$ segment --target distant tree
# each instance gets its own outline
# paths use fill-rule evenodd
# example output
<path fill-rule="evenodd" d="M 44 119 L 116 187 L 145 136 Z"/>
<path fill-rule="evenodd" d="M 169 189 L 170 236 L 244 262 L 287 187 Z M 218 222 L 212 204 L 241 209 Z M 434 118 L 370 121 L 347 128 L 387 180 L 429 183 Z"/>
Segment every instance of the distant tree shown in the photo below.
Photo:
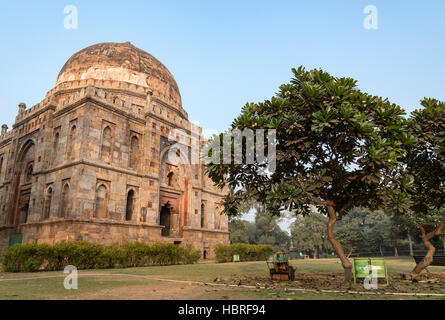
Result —
<path fill-rule="evenodd" d="M 301 215 L 297 216 L 295 221 L 291 224 L 291 238 L 295 247 L 300 251 L 312 253 L 314 258 L 318 257 L 319 252 L 330 250 L 333 250 L 327 238 L 327 234 L 326 225 L 328 218 L 320 213 L 315 212 L 310 215 L 306 216 Z"/>
<path fill-rule="evenodd" d="M 233 243 L 249 243 L 249 237 L 247 232 L 248 228 L 246 222 L 248 222 L 243 220 L 237 219 L 230 219 L 229 222 L 230 242 Z"/>
<path fill-rule="evenodd" d="M 392 180 L 392 173 L 398 161 L 405 151 L 403 145 L 412 141 L 410 134 L 406 132 L 404 110 L 387 100 L 361 92 L 357 87 L 357 81 L 350 78 L 337 78 L 321 70 L 307 71 L 301 66 L 298 70 L 293 69 L 294 77 L 290 83 L 282 85 L 277 95 L 261 103 L 251 103 L 244 106 L 239 117 L 232 122 L 232 129 L 276 129 L 276 149 L 277 157 L 276 170 L 265 175 L 263 170 L 268 168 L 269 163 L 255 159 L 254 164 L 223 164 L 222 158 L 219 162 L 209 164 L 208 171 L 210 178 L 221 188 L 227 183 L 232 191 L 224 198 L 225 212 L 230 215 L 238 215 L 240 204 L 249 199 L 253 199 L 267 206 L 267 212 L 278 216 L 284 210 L 306 215 L 310 214 L 312 205 L 317 206 L 320 211 L 328 215 L 327 230 L 328 239 L 341 260 L 345 273 L 345 280 L 352 284 L 352 265 L 334 234 L 334 225 L 355 206 L 377 207 L 381 205 L 389 189 L 399 187 Z M 263 147 L 267 150 L 269 142 L 266 138 Z"/>
<path fill-rule="evenodd" d="M 358 207 L 350 210 L 350 213 L 341 221 L 337 225 L 335 231 L 336 238 L 349 250 L 348 258 L 354 249 L 365 250 L 368 252 L 379 252 L 383 257 L 384 250 L 389 248 L 394 249 L 394 255 L 398 255 L 397 247 L 408 243 L 405 239 L 407 235 L 406 229 L 403 223 L 397 215 L 386 213 L 381 210 L 372 211 L 363 207 Z"/>
<path fill-rule="evenodd" d="M 410 253 L 412 252 L 411 247 L 412 243 L 410 243 L 409 236 L 410 238 L 408 231 L 410 230 L 406 226 L 403 219 L 402 219 L 396 214 L 392 213 L 392 215 L 388 218 L 390 219 L 389 232 L 390 236 L 389 241 L 390 245 L 394 248 L 394 256 L 398 256 L 398 247 L 403 246 L 409 244 L 410 246 Z"/>
<path fill-rule="evenodd" d="M 290 239 L 289 235 L 280 228 L 278 224 L 279 217 L 271 215 L 267 213 L 264 205 L 257 203 L 255 206 L 256 214 L 255 218 L 256 234 L 257 244 L 269 244 L 274 246 L 277 250 L 286 251 L 289 247 L 290 243 Z"/>
<path fill-rule="evenodd" d="M 229 225 L 230 239 L 231 243 L 269 244 L 275 247 L 275 249 L 285 251 L 289 248 L 290 240 L 289 235 L 278 226 L 278 217 L 269 215 L 265 211 L 263 206 L 257 203 L 251 203 L 245 207 L 245 212 L 249 212 L 252 208 L 255 212 L 255 222 L 252 222 L 233 217 L 229 218 Z"/>
<path fill-rule="evenodd" d="M 335 229 L 335 236 L 338 241 L 342 243 L 342 245 L 348 248 L 348 253 L 347 257 L 349 258 L 355 248 L 363 245 L 365 241 L 365 238 L 363 230 L 359 225 L 351 223 L 347 223 L 349 224 L 344 224 Z"/>
<path fill-rule="evenodd" d="M 382 257 L 384 255 L 383 248 L 390 245 L 391 231 L 390 232 L 391 222 L 389 217 L 385 217 L 385 218 L 377 223 L 370 231 L 367 235 L 367 240 L 370 245 L 377 247 Z"/>

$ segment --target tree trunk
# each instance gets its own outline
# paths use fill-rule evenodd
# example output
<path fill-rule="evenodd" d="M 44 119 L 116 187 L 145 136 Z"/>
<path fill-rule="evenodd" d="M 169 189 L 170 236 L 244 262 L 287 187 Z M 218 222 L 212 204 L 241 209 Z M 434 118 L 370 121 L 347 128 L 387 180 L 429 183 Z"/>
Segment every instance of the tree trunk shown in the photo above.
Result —
<path fill-rule="evenodd" d="M 327 209 L 329 215 L 329 219 L 327 225 L 327 235 L 330 242 L 333 248 L 338 255 L 340 259 L 345 272 L 345 282 L 348 282 L 350 288 L 352 285 L 352 280 L 353 276 L 352 271 L 352 265 L 351 263 L 345 254 L 343 249 L 340 243 L 335 239 L 334 234 L 334 228 L 337 218 L 334 207 L 328 204 Z"/>
<path fill-rule="evenodd" d="M 412 236 L 411 238 L 410 234 L 408 234 L 408 238 L 410 251 L 410 256 L 413 256 L 414 255 L 413 250 L 413 245 Z"/>
<path fill-rule="evenodd" d="M 430 240 L 434 238 L 435 236 L 439 236 L 442 232 L 445 227 L 445 222 L 442 222 L 435 230 L 429 233 L 426 233 L 423 225 L 419 225 L 421 232 L 421 238 L 423 243 L 427 249 L 427 253 L 422 261 L 418 263 L 415 267 L 411 272 L 411 277 L 413 278 L 418 275 L 426 268 L 430 265 L 433 260 L 433 257 L 436 249 L 432 244 Z"/>
<path fill-rule="evenodd" d="M 394 247 L 394 256 L 397 257 L 398 257 L 398 251 L 397 247 Z"/>
<path fill-rule="evenodd" d="M 384 256 L 382 249 L 382 245 L 380 243 L 379 248 L 379 250 L 382 257 Z"/>
<path fill-rule="evenodd" d="M 317 248 L 314 249 L 313 258 L 316 259 L 317 259 Z"/>

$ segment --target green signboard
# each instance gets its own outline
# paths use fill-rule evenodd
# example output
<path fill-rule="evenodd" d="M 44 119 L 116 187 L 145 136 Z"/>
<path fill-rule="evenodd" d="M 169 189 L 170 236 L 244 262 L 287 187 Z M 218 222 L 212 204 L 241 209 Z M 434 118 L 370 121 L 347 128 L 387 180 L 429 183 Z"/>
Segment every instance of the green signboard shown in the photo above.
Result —
<path fill-rule="evenodd" d="M 233 255 L 233 262 L 240 262 L 240 259 L 239 255 Z"/>
<path fill-rule="evenodd" d="M 354 282 L 355 284 L 357 279 L 361 279 L 368 278 L 372 279 L 373 277 L 379 279 L 386 279 L 387 284 L 389 284 L 389 280 L 385 260 L 382 258 L 353 258 L 353 268 Z"/>
<path fill-rule="evenodd" d="M 20 233 L 10 233 L 9 240 L 9 247 L 10 247 L 15 244 L 21 244 L 22 242 L 22 234 Z"/>

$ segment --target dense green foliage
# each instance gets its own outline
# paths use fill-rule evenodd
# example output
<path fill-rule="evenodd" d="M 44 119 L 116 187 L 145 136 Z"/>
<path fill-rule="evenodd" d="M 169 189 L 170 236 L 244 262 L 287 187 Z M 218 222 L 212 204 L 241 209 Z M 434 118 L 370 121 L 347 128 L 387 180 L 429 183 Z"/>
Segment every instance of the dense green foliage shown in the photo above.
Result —
<path fill-rule="evenodd" d="M 173 244 L 161 243 L 150 245 L 140 242 L 134 242 L 118 246 L 113 245 L 107 246 L 94 243 L 82 242 L 66 242 L 53 245 L 32 243 L 18 244 L 11 247 L 3 254 L 2 261 L 4 270 L 8 272 L 29 272 L 40 271 L 63 270 L 66 265 L 73 265 L 78 269 L 130 267 L 157 265 L 188 264 L 194 263 L 199 260 L 201 255 L 199 251 L 190 246 L 179 247 Z"/>
<path fill-rule="evenodd" d="M 328 215 L 328 239 L 341 260 L 345 273 L 345 281 L 352 282 L 352 265 L 334 234 L 334 225 L 355 206 L 364 206 L 375 209 L 393 200 L 391 191 L 410 181 L 398 170 L 401 159 L 405 156 L 407 147 L 416 141 L 409 131 L 404 109 L 384 99 L 360 91 L 357 87 L 357 81 L 351 78 L 332 76 L 328 73 L 317 69 L 307 71 L 302 67 L 292 70 L 294 75 L 289 83 L 281 85 L 278 93 L 268 101 L 246 104 L 237 118 L 232 122 L 231 129 L 239 131 L 273 129 L 277 132 L 266 139 L 255 139 L 256 147 L 270 151 L 269 145 L 273 145 L 276 151 L 276 166 L 271 158 L 265 160 L 255 154 L 253 163 L 234 161 L 241 156 L 235 153 L 235 143 L 223 146 L 223 154 L 230 150 L 233 162 L 227 164 L 228 154 L 218 158 L 219 153 L 210 148 L 208 154 L 213 160 L 207 166 L 209 177 L 220 187 L 229 186 L 230 192 L 223 200 L 224 212 L 231 216 L 239 215 L 242 203 L 253 199 L 264 205 L 268 213 L 279 216 L 284 210 L 303 215 L 310 214 L 314 205 L 319 211 Z M 222 135 L 215 137 L 211 145 L 225 144 Z M 391 204 L 403 208 L 407 208 L 407 198 Z M 247 146 L 247 139 L 241 143 Z M 246 160 L 247 154 L 240 157 Z M 394 172 L 401 173 L 395 177 Z"/>
<path fill-rule="evenodd" d="M 270 245 L 257 245 L 238 243 L 236 244 L 226 245 L 220 244 L 215 246 L 214 250 L 216 255 L 216 260 L 219 262 L 229 262 L 233 261 L 233 255 L 240 255 L 240 261 L 254 261 L 267 260 L 275 249 Z"/>
<path fill-rule="evenodd" d="M 283 209 L 309 215 L 311 205 L 317 205 L 321 211 L 326 212 L 326 206 L 331 205 L 339 215 L 347 213 L 350 208 L 361 205 L 371 207 L 381 205 L 387 189 L 398 188 L 397 184 L 392 183 L 392 173 L 401 157 L 405 154 L 404 145 L 414 141 L 407 129 L 404 110 L 387 100 L 361 92 L 356 86 L 356 80 L 349 78 L 336 78 L 321 70 L 307 71 L 301 67 L 297 70 L 293 69 L 294 77 L 290 83 L 282 85 L 277 95 L 263 102 L 246 104 L 239 115 L 232 123 L 232 129 L 276 129 L 276 143 L 277 161 L 276 170 L 265 176 L 262 170 L 269 164 L 262 162 L 255 162 L 251 164 L 231 164 L 213 163 L 208 166 L 209 175 L 220 187 L 227 183 L 233 190 L 224 200 L 225 212 L 231 215 L 238 215 L 240 204 L 253 198 L 267 206 L 267 211 L 278 216 Z M 264 147 L 267 149 L 268 142 L 266 138 Z"/>
<path fill-rule="evenodd" d="M 399 191 L 396 195 L 401 198 L 404 197 L 409 197 L 411 204 L 410 210 L 408 210 L 406 223 L 411 223 L 413 228 L 418 228 L 419 224 L 425 227 L 436 228 L 441 224 L 445 224 L 445 102 L 441 102 L 435 99 L 429 99 L 425 98 L 421 102 L 423 109 L 416 110 L 413 112 L 409 122 L 410 130 L 418 142 L 410 147 L 404 160 L 405 165 L 403 168 L 412 178 L 412 182 L 406 190 Z"/>
<path fill-rule="evenodd" d="M 386 213 L 380 210 L 372 211 L 366 208 L 359 207 L 351 210 L 349 214 L 343 220 L 338 222 L 335 232 L 336 237 L 351 254 L 353 251 L 360 252 L 365 252 L 374 255 L 378 254 L 383 255 L 383 251 L 391 251 L 396 253 L 398 247 L 402 247 L 407 250 L 408 240 L 407 242 L 408 234 L 406 229 L 399 225 L 395 215 Z"/>

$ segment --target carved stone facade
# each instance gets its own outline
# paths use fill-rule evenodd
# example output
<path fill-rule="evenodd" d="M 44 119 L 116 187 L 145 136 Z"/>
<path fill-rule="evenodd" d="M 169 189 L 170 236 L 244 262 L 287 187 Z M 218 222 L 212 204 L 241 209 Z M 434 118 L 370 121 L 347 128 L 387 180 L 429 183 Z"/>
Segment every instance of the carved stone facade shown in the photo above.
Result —
<path fill-rule="evenodd" d="M 191 161 L 195 151 L 202 147 L 201 129 L 190 123 L 182 105 L 178 87 L 172 75 L 157 59 L 128 43 L 102 43 L 87 48 L 73 55 L 61 70 L 54 89 L 50 90 L 43 101 L 29 109 L 22 103 L 12 130 L 8 131 L 6 125 L 2 126 L 0 142 L 0 250 L 7 248 L 12 234 L 22 235 L 24 242 L 50 243 L 82 240 L 110 244 L 119 244 L 137 240 L 151 243 L 163 241 L 179 244 L 191 244 L 206 256 L 211 258 L 215 244 L 229 242 L 227 217 L 221 214 L 220 200 L 224 192 L 215 187 L 205 174 L 203 165 L 199 161 Z"/>

